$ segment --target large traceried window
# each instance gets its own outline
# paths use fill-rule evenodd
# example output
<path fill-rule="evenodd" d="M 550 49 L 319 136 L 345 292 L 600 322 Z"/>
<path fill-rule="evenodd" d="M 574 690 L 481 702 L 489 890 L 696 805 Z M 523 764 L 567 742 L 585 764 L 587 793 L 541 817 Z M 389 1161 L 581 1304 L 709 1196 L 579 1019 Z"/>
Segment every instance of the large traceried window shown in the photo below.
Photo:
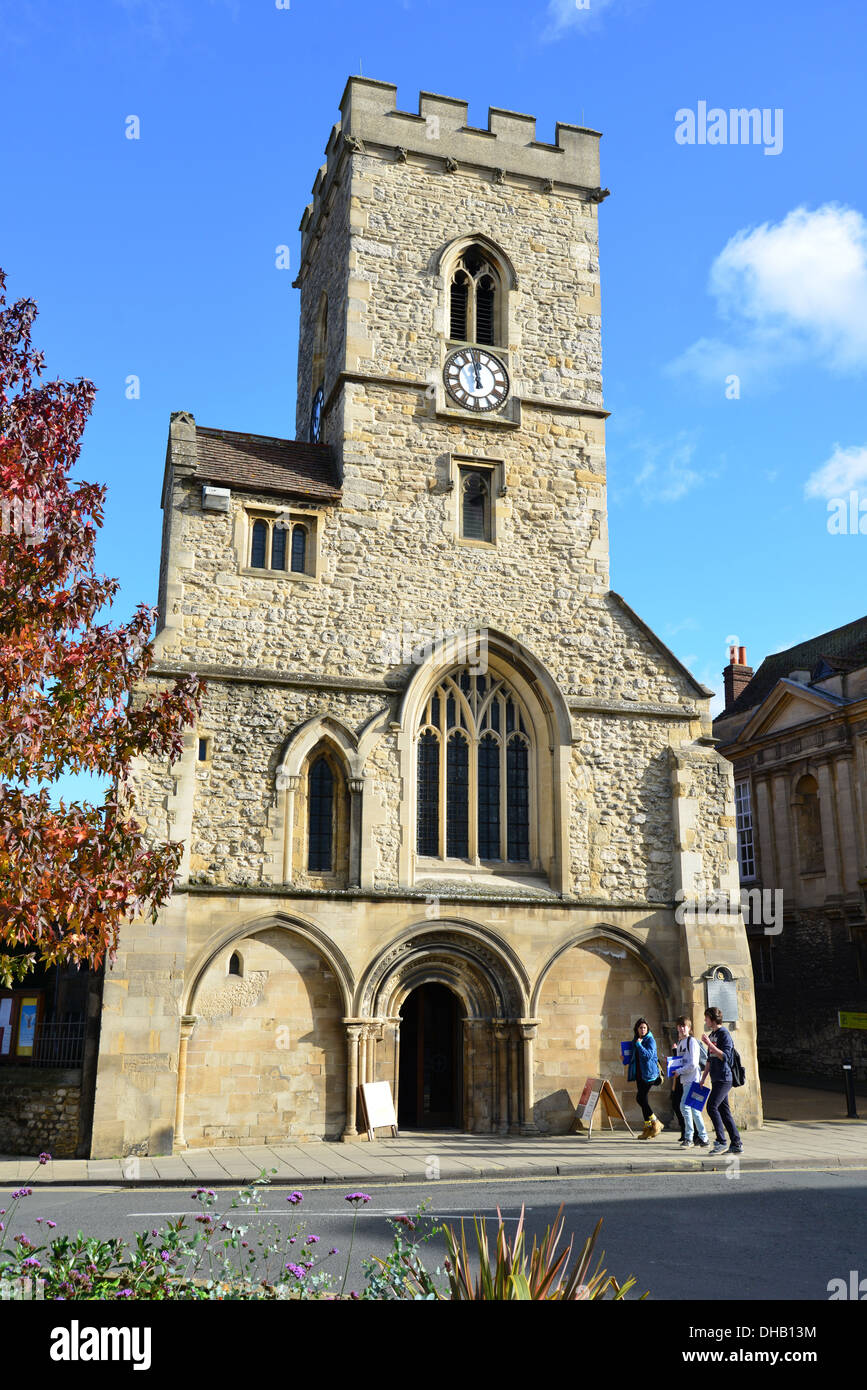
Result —
<path fill-rule="evenodd" d="M 450 340 L 493 346 L 501 345 L 500 320 L 502 297 L 500 276 L 491 261 L 479 246 L 473 244 L 463 252 L 453 269 L 449 288 Z"/>
<path fill-rule="evenodd" d="M 452 672 L 437 685 L 424 704 L 417 732 L 417 849 L 420 856 L 486 863 L 528 864 L 536 853 L 531 843 L 530 762 L 533 753 L 531 720 L 520 698 L 498 674 L 465 669 Z"/>

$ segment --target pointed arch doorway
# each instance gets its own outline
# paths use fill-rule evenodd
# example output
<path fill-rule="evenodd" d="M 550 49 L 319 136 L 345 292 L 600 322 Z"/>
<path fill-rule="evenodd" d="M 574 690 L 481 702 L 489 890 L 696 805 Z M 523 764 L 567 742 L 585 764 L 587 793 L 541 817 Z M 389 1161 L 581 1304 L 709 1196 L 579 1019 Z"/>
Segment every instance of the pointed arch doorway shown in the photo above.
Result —
<path fill-rule="evenodd" d="M 398 1118 L 400 1128 L 457 1128 L 463 1125 L 463 1081 L 462 1066 L 464 1009 L 457 995 L 441 983 L 426 983 L 413 990 L 401 1006 Z"/>

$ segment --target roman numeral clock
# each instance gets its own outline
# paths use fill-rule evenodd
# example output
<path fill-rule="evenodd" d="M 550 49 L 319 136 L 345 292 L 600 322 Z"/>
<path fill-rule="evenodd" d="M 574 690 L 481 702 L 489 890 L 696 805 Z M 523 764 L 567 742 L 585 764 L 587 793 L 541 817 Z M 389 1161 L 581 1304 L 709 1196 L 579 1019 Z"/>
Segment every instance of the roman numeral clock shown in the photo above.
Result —
<path fill-rule="evenodd" d="M 507 399 L 510 387 L 508 370 L 499 357 L 487 350 L 475 348 L 461 348 L 450 353 L 446 360 L 443 371 L 444 385 L 450 397 L 463 408 L 486 413 L 500 408 Z"/>

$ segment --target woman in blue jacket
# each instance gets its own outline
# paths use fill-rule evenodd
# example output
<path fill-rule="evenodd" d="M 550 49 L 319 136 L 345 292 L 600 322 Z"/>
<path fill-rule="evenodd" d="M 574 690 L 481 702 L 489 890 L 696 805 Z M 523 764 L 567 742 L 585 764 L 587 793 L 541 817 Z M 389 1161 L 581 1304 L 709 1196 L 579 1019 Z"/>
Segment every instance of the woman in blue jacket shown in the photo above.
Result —
<path fill-rule="evenodd" d="M 634 1032 L 632 1056 L 628 1064 L 628 1080 L 635 1080 L 637 1088 L 636 1098 L 644 1118 L 644 1129 L 639 1138 L 645 1140 L 654 1138 L 663 1130 L 663 1126 L 655 1116 L 648 1100 L 648 1094 L 652 1086 L 661 1080 L 660 1069 L 655 1041 L 646 1019 L 639 1017 L 634 1026 Z"/>
<path fill-rule="evenodd" d="M 711 1006 L 705 1013 L 705 1033 L 701 1035 L 708 1052 L 708 1061 L 702 1077 L 703 1085 L 709 1073 L 711 1082 L 711 1093 L 707 1103 L 707 1114 L 715 1130 L 716 1142 L 711 1151 L 712 1156 L 727 1152 L 738 1156 L 743 1150 L 742 1140 L 729 1107 L 728 1096 L 733 1084 L 733 1072 L 732 1068 L 734 1045 L 731 1035 L 723 1025 L 721 1009 Z"/>

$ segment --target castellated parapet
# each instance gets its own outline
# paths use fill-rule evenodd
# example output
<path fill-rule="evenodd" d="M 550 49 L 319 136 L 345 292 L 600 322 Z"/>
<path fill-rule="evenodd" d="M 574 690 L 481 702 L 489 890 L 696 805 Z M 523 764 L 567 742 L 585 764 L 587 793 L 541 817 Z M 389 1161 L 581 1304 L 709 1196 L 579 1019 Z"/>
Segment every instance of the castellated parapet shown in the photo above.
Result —
<path fill-rule="evenodd" d="M 333 127 L 326 149 L 327 163 L 320 168 L 313 186 L 314 198 L 302 217 L 302 262 L 306 259 L 311 238 L 315 238 L 322 210 L 327 211 L 332 182 L 347 153 L 366 152 L 390 159 L 420 161 L 432 168 L 456 165 L 460 169 L 498 178 L 508 178 L 520 184 L 573 193 L 595 202 L 603 192 L 599 187 L 599 131 L 557 122 L 554 144 L 537 140 L 535 116 L 489 107 L 488 129 L 467 125 L 467 101 L 421 91 L 417 114 L 396 109 L 396 85 L 353 76 L 348 81 L 340 103 L 341 121 Z"/>

